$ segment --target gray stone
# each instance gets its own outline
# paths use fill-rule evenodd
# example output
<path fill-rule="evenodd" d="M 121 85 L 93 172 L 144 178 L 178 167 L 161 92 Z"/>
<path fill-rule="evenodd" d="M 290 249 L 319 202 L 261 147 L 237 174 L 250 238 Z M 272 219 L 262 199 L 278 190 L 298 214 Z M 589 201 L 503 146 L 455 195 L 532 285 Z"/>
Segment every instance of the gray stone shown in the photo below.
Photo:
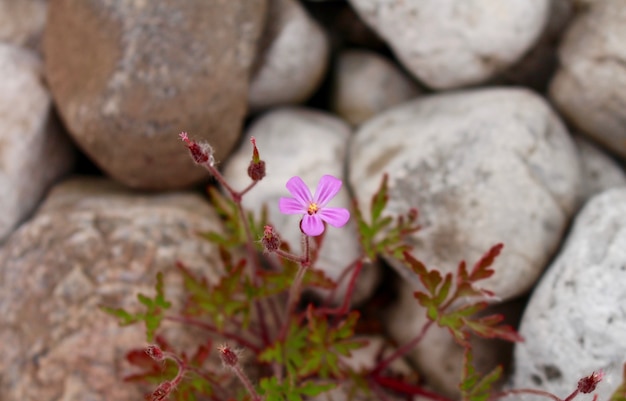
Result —
<path fill-rule="evenodd" d="M 560 46 L 559 57 L 561 66 L 551 84 L 550 94 L 556 105 L 568 120 L 582 132 L 621 156 L 626 158 L 626 42 L 620 39 L 626 35 L 626 0 L 592 1 L 585 7 L 586 11 L 579 14 L 570 25 Z"/>
<path fill-rule="evenodd" d="M 501 298 L 509 299 L 527 291 L 537 279 L 558 245 L 569 220 L 577 205 L 580 168 L 576 149 L 564 126 L 545 101 L 530 91 L 511 88 L 494 88 L 428 96 L 393 108 L 368 121 L 356 133 L 349 150 L 349 180 L 357 200 L 367 203 L 378 187 L 383 173 L 389 173 L 390 198 L 389 215 L 405 214 L 410 208 L 417 207 L 420 213 L 421 230 L 409 239 L 416 248 L 415 255 L 430 267 L 436 267 L 443 272 L 454 272 L 460 260 L 475 261 L 496 243 L 504 242 L 505 248 L 495 265 L 496 274 L 484 284 Z M 399 272 L 419 286 L 416 277 L 394 262 Z"/>
<path fill-rule="evenodd" d="M 41 38 L 46 20 L 46 16 L 48 0 L 0 0 L 0 41 L 36 50 L 40 50 Z"/>
<path fill-rule="evenodd" d="M 415 0 L 349 0 L 355 9 L 367 23 L 383 37 L 406 68 L 428 86 L 438 89 L 444 89 L 480 83 L 490 78 L 518 61 L 534 44 L 540 35 L 548 19 L 550 0 L 511 0 L 504 3 L 499 0 L 479 0 L 470 2 Z"/>
<path fill-rule="evenodd" d="M 574 225 L 560 254 L 550 266 L 534 291 L 523 316 L 520 331 L 526 341 L 517 345 L 515 351 L 515 370 L 512 383 L 515 388 L 530 387 L 549 391 L 560 397 L 565 397 L 574 390 L 579 379 L 601 369 L 605 371 L 606 377 L 598 388 L 599 400 L 607 399 L 621 381 L 622 366 L 626 360 L 626 312 L 624 308 L 626 272 L 626 188 L 608 190 L 591 199 L 576 218 Z"/>
<path fill-rule="evenodd" d="M 268 204 L 269 220 L 296 253 L 300 251 L 301 235 L 298 216 L 281 214 L 278 209 L 279 197 L 290 196 L 285 186 L 288 179 L 299 175 L 314 193 L 318 180 L 327 173 L 343 180 L 347 145 L 351 132 L 350 126 L 339 119 L 323 112 L 299 108 L 282 108 L 270 112 L 257 119 L 245 135 L 246 139 L 236 153 L 232 155 L 224 169 L 224 175 L 232 186 L 239 189 L 245 188 L 250 181 L 247 175 L 247 169 L 251 156 L 251 148 L 247 139 L 252 135 L 256 138 L 262 159 L 266 162 L 267 176 L 243 198 L 243 204 L 247 209 L 259 212 L 263 204 Z M 352 216 L 348 224 L 341 228 L 327 227 L 325 237 L 316 267 L 325 272 L 330 278 L 337 280 L 341 274 L 360 254 L 354 217 Z M 363 268 L 353 298 L 353 302 L 358 302 L 368 298 L 378 281 L 379 271 L 374 265 Z M 346 182 L 344 178 L 344 186 L 329 206 L 350 208 L 351 204 Z M 348 281 L 344 280 L 338 290 L 336 299 L 340 301 L 345 293 Z"/>
<path fill-rule="evenodd" d="M 166 281 L 166 296 L 180 304 L 180 275 L 172 267 L 179 260 L 195 272 L 202 272 L 212 283 L 219 277 L 221 264 L 216 247 L 197 235 L 198 231 L 221 231 L 220 220 L 201 196 L 189 193 L 172 193 L 164 195 L 151 195 L 132 193 L 107 180 L 86 178 L 70 180 L 56 187 L 37 214 L 10 237 L 0 250 L 0 313 L 3 323 L 0 328 L 0 392 L 5 400 L 136 400 L 154 388 L 123 383 L 122 377 L 132 372 L 123 356 L 128 350 L 145 346 L 144 326 L 119 327 L 116 319 L 99 310 L 100 305 L 138 310 L 137 292 L 153 295 L 156 271 L 164 271 Z M 196 331 L 166 324 L 164 334 L 177 347 L 203 340 Z"/>
<path fill-rule="evenodd" d="M 587 140 L 580 136 L 575 136 L 574 139 L 579 151 L 582 173 L 581 179 L 582 183 L 580 190 L 580 203 L 582 204 L 595 195 L 608 189 L 622 186 L 626 186 L 626 174 L 623 169 L 610 157 L 597 147 Z"/>
<path fill-rule="evenodd" d="M 0 242 L 12 231 L 15 226 L 32 212 L 47 190 L 56 180 L 69 171 L 74 161 L 74 150 L 68 138 L 60 132 L 57 121 L 53 117 L 51 97 L 42 81 L 42 69 L 41 60 L 32 51 L 6 44 L 0 44 L 0 122 Z"/>
<path fill-rule="evenodd" d="M 262 40 L 263 45 L 257 60 L 258 67 L 252 78 L 248 95 L 250 109 L 257 110 L 273 106 L 300 103 L 308 99 L 316 90 L 324 77 L 328 63 L 329 43 L 324 31 L 307 13 L 301 4 L 296 0 L 269 0 L 267 24 Z"/>
<path fill-rule="evenodd" d="M 206 172 L 191 163 L 176 134 L 183 131 L 212 144 L 218 161 L 223 160 L 238 140 L 242 122 L 247 110 L 248 77 L 265 17 L 265 0 L 223 1 L 190 0 L 140 1 L 57 0 L 50 3 L 48 21 L 44 41 L 47 79 L 61 115 L 72 136 L 93 161 L 114 179 L 128 186 L 149 189 L 183 188 L 206 177 Z"/>
<path fill-rule="evenodd" d="M 374 52 L 359 50 L 349 50 L 339 54 L 335 69 L 331 103 L 334 112 L 353 125 L 358 125 L 382 111 L 416 97 L 421 93 L 419 87 L 395 65 L 390 61 Z"/>

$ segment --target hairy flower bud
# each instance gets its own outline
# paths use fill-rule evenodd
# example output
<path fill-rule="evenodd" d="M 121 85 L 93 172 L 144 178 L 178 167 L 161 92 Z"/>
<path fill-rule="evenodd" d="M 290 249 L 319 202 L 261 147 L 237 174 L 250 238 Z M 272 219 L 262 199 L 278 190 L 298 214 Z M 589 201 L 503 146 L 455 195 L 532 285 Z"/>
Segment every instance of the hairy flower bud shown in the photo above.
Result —
<path fill-rule="evenodd" d="M 281 240 L 278 234 L 274 230 L 272 226 L 266 225 L 264 228 L 264 233 L 263 237 L 261 241 L 264 247 L 267 252 L 274 252 L 279 249 L 281 244 Z"/>
<path fill-rule="evenodd" d="M 594 372 L 589 376 L 583 378 L 578 381 L 577 389 L 582 393 L 587 394 L 593 392 L 596 388 L 598 384 L 602 379 L 605 373 L 601 370 L 600 371 Z"/>
<path fill-rule="evenodd" d="M 145 349 L 146 354 L 156 361 L 161 361 L 164 359 L 164 355 L 162 350 L 161 350 L 159 346 L 155 345 L 150 345 Z"/>
<path fill-rule="evenodd" d="M 188 138 L 187 132 L 181 132 L 179 135 L 180 139 L 185 142 L 189 150 L 191 156 L 195 163 L 199 164 L 203 164 L 207 163 L 212 167 L 215 163 L 214 154 L 212 147 L 207 143 L 198 143 Z"/>
<path fill-rule="evenodd" d="M 238 351 L 233 349 L 227 345 L 224 344 L 217 347 L 223 364 L 226 367 L 233 368 L 238 366 L 239 362 L 239 358 Z"/>
<path fill-rule="evenodd" d="M 253 137 L 251 137 L 250 140 L 253 146 L 253 153 L 251 161 L 248 168 L 248 176 L 254 181 L 259 181 L 264 178 L 266 174 L 265 163 L 264 161 L 260 159 L 259 153 L 256 144 L 256 139 Z"/>
<path fill-rule="evenodd" d="M 170 393 L 174 387 L 172 383 L 168 381 L 164 381 L 166 382 L 161 383 L 157 388 L 151 395 L 149 399 L 151 401 L 161 401 L 167 398 Z"/>

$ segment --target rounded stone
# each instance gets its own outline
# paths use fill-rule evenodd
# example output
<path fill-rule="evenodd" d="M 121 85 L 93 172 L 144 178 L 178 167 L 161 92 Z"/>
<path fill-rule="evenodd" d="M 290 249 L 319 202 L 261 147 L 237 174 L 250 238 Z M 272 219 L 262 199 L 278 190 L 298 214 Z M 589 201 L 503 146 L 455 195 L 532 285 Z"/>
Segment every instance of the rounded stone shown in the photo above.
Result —
<path fill-rule="evenodd" d="M 353 125 L 358 125 L 382 111 L 416 97 L 421 93 L 419 87 L 395 65 L 390 61 L 374 52 L 359 50 L 348 50 L 339 54 L 335 69 L 331 103 L 332 109 L 341 117 Z"/>
<path fill-rule="evenodd" d="M 246 133 L 245 138 L 252 136 L 256 138 L 261 157 L 266 162 L 267 176 L 243 197 L 243 207 L 258 213 L 265 204 L 268 208 L 269 220 L 284 240 L 288 242 L 294 252 L 299 253 L 302 234 L 299 227 L 300 216 L 281 214 L 278 208 L 279 198 L 291 196 L 284 185 L 293 176 L 300 176 L 313 193 L 320 178 L 327 173 L 344 180 L 343 188 L 328 206 L 351 208 L 351 201 L 344 177 L 345 160 L 348 142 L 352 131 L 345 122 L 327 113 L 303 108 L 280 108 L 267 113 L 256 120 Z M 334 281 L 360 256 L 355 220 L 353 216 L 346 226 L 339 228 L 327 226 L 323 244 L 315 267 L 321 270 Z M 229 160 L 224 170 L 224 175 L 229 183 L 236 188 L 243 189 L 251 182 L 246 172 L 251 159 L 251 147 L 247 139 Z M 379 271 L 375 265 L 365 266 L 361 272 L 352 300 L 359 302 L 369 297 L 378 281 Z M 341 302 L 346 292 L 348 280 L 343 280 L 336 294 L 336 301 Z"/>
<path fill-rule="evenodd" d="M 221 231 L 221 222 L 213 210 L 200 195 L 189 193 L 171 193 L 163 195 L 150 195 L 133 193 L 108 180 L 87 178 L 69 180 L 55 187 L 36 215 L 12 235 L 0 249 L 0 312 L 3 322 L 0 327 L 0 394 L 8 400 L 136 400 L 155 388 L 122 382 L 123 377 L 133 372 L 124 358 L 125 352 L 145 346 L 145 328 L 140 324 L 120 328 L 116 319 L 100 310 L 101 305 L 138 311 L 137 293 L 154 294 L 155 274 L 164 271 L 166 297 L 176 305 L 182 304 L 181 278 L 174 268 L 176 262 L 180 261 L 193 271 L 201 273 L 212 283 L 222 274 L 218 248 L 198 236 L 196 232 Z M 197 345 L 204 338 L 188 327 L 165 324 L 160 332 L 175 346 Z"/>
<path fill-rule="evenodd" d="M 470 1 L 440 0 L 435 2 L 427 0 L 349 0 L 361 16 L 390 46 L 398 58 L 411 73 L 426 85 L 436 89 L 445 89 L 481 83 L 515 63 L 533 46 L 543 30 L 549 16 L 550 0 L 509 0 L 504 3 L 499 0 L 478 0 Z"/>
<path fill-rule="evenodd" d="M 626 174 L 623 168 L 604 152 L 593 144 L 581 136 L 578 135 L 574 137 L 580 156 L 582 174 L 581 178 L 582 184 L 580 190 L 580 203 L 582 204 L 595 195 L 609 189 L 622 186 L 626 186 Z"/>
<path fill-rule="evenodd" d="M 249 71 L 254 58 L 265 15 L 265 0 L 223 1 L 189 0 L 139 1 L 57 0 L 50 3 L 44 42 L 46 58 L 46 76 L 60 114 L 74 139 L 93 161 L 110 176 L 127 186 L 146 189 L 168 189 L 185 187 L 207 177 L 207 173 L 191 163 L 176 134 L 186 130 L 196 138 L 208 141 L 215 150 L 218 161 L 224 159 L 238 140 L 243 119 L 246 115 Z"/>
<path fill-rule="evenodd" d="M 0 91 L 0 244 L 18 223 L 31 214 L 45 193 L 52 184 L 71 169 L 74 161 L 74 148 L 67 137 L 61 131 L 53 114 L 51 96 L 42 81 L 42 67 L 41 60 L 33 51 L 7 44 L 0 44 Z"/>
<path fill-rule="evenodd" d="M 626 361 L 626 312 L 624 308 L 626 272 L 626 188 L 607 190 L 591 199 L 576 218 L 572 229 L 562 250 L 550 266 L 534 291 L 523 315 L 520 330 L 526 341 L 515 346 L 515 367 L 512 384 L 516 388 L 535 388 L 551 392 L 563 398 L 575 390 L 578 380 L 601 369 L 607 374 L 596 390 L 600 399 L 608 399 L 621 381 L 622 366 Z"/>
<path fill-rule="evenodd" d="M 328 62 L 329 44 L 326 34 L 316 21 L 311 18 L 301 4 L 296 0 L 269 0 L 267 24 L 262 39 L 262 45 L 256 62 L 258 67 L 252 77 L 248 96 L 250 108 L 254 111 L 274 106 L 300 103 L 308 99 L 315 91 L 321 83 L 326 71 Z"/>
<path fill-rule="evenodd" d="M 393 108 L 364 123 L 355 134 L 349 150 L 349 180 L 357 200 L 367 203 L 379 186 L 383 174 L 389 174 L 390 199 L 388 213 L 393 216 L 403 214 L 415 206 L 419 210 L 422 229 L 409 237 L 416 256 L 430 267 L 436 267 L 443 272 L 455 272 L 460 260 L 475 261 L 495 244 L 505 243 L 504 251 L 494 266 L 496 273 L 484 285 L 503 299 L 510 299 L 527 291 L 538 277 L 555 251 L 571 216 L 577 207 L 580 167 L 575 145 L 560 120 L 544 100 L 530 91 L 511 88 L 494 88 L 428 96 Z M 415 285 L 419 285 L 418 279 L 395 261 L 390 262 Z"/>
<path fill-rule="evenodd" d="M 579 14 L 570 25 L 559 48 L 560 68 L 550 85 L 550 94 L 556 105 L 568 120 L 582 132 L 621 156 L 626 158 L 626 70 L 626 41 L 621 39 L 626 36 L 626 0 L 607 0 L 588 2 L 585 12 Z"/>

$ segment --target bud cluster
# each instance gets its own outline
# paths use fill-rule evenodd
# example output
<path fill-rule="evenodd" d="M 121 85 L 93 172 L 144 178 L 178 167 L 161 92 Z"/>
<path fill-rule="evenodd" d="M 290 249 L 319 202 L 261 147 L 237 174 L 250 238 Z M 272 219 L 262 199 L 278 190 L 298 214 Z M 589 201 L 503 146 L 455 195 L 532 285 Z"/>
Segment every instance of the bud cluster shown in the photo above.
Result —
<path fill-rule="evenodd" d="M 256 145 L 256 139 L 253 137 L 251 137 L 250 140 L 253 146 L 253 156 L 248 168 L 248 176 L 254 181 L 260 181 L 265 177 L 266 173 L 265 162 L 261 160 L 259 154 L 258 149 Z"/>
<path fill-rule="evenodd" d="M 279 235 L 275 232 L 273 227 L 267 224 L 264 228 L 264 234 L 261 241 L 266 251 L 270 253 L 276 251 L 280 248 L 281 242 Z"/>

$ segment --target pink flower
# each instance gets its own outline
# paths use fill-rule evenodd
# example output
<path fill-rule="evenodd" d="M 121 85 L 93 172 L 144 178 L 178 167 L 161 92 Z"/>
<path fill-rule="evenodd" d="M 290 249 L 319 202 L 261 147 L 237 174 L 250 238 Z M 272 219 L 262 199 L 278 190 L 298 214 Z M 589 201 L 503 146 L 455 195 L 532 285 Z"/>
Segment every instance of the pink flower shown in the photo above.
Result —
<path fill-rule="evenodd" d="M 342 181 L 330 175 L 324 175 L 320 180 L 316 189 L 315 196 L 311 196 L 310 191 L 301 178 L 296 176 L 288 180 L 286 187 L 293 198 L 282 197 L 279 202 L 279 208 L 281 213 L 286 214 L 303 214 L 301 225 L 301 229 L 306 235 L 315 236 L 322 234 L 325 228 L 323 223 L 325 222 L 335 227 L 341 227 L 346 224 L 350 216 L 349 210 L 342 208 L 326 207 L 327 203 L 338 193 L 342 185 Z"/>

